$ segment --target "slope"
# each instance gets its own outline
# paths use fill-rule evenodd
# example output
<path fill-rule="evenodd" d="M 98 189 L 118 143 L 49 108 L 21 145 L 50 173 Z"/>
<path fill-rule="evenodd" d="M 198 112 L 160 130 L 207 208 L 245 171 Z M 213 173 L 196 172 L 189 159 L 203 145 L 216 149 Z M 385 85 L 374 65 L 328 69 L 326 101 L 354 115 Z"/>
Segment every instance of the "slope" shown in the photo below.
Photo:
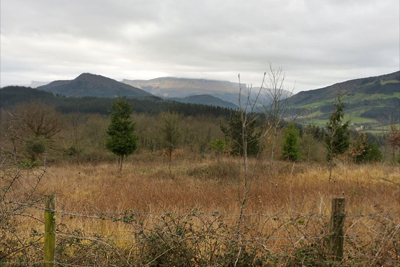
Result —
<path fill-rule="evenodd" d="M 142 90 L 126 84 L 117 81 L 103 76 L 87 73 L 83 73 L 73 80 L 57 81 L 52 82 L 46 85 L 37 87 L 37 89 L 51 92 L 55 94 L 59 94 L 69 96 L 78 96 L 76 97 L 84 96 L 107 97 L 114 97 L 118 95 L 139 98 L 151 96 L 151 94 Z"/>
<path fill-rule="evenodd" d="M 197 95 L 189 96 L 181 98 L 170 98 L 170 100 L 173 100 L 178 102 L 194 104 L 198 104 L 216 106 L 222 107 L 226 108 L 237 109 L 237 106 L 232 103 L 213 96 L 206 94 L 202 94 L 204 95 Z"/>
<path fill-rule="evenodd" d="M 333 103 L 340 93 L 342 101 L 346 104 L 345 112 L 346 114 L 346 119 L 350 119 L 352 124 L 356 126 L 363 126 L 362 129 L 375 130 L 392 122 L 400 121 L 400 71 L 393 73 L 379 76 L 357 79 L 335 84 L 324 88 L 302 92 L 295 95 L 288 99 L 288 109 L 285 116 L 291 117 L 295 116 L 304 123 L 311 122 L 323 127 L 330 113 L 333 109 Z"/>

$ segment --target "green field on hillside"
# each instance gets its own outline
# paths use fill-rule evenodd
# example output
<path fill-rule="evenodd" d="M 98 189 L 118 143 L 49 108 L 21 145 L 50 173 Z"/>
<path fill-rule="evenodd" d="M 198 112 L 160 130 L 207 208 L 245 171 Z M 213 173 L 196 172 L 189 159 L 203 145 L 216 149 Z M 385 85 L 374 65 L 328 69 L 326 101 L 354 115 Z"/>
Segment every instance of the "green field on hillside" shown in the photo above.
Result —
<path fill-rule="evenodd" d="M 400 92 L 396 93 L 390 94 L 374 94 L 356 93 L 352 94 L 354 93 L 347 94 L 342 97 L 342 101 L 346 103 L 355 103 L 366 100 L 370 101 L 371 100 L 377 100 L 382 99 L 382 100 L 386 99 L 395 98 L 400 98 Z"/>
<path fill-rule="evenodd" d="M 377 100 L 383 100 L 393 98 L 399 98 L 400 100 L 400 92 L 395 92 L 397 93 L 389 94 L 374 94 L 356 93 L 352 93 L 344 95 L 341 97 L 342 102 L 351 104 L 353 103 L 357 103 L 366 100 L 366 101 Z M 306 109 L 315 108 L 329 104 L 333 104 L 336 100 L 336 98 L 331 98 L 333 99 L 328 99 L 323 101 L 311 103 L 297 107 Z"/>

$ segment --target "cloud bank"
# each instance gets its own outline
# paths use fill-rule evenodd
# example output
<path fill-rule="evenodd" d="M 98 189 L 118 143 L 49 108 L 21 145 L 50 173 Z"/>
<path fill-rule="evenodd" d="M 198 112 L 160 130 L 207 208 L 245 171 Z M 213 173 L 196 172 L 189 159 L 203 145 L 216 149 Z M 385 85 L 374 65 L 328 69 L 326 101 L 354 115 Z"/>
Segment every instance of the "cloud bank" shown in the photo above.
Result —
<path fill-rule="evenodd" d="M 165 76 L 226 80 L 236 82 L 239 72 L 244 83 L 259 86 L 264 72 L 268 70 L 270 62 L 275 68 L 281 67 L 286 74 L 286 85 L 289 90 L 295 86 L 295 91 L 314 89 L 349 79 L 386 74 L 400 69 L 400 20 L 398 0 L 326 0 L 276 0 L 230 1 L 208 0 L 198 1 L 166 0 L 162 1 L 84 0 L 55 1 L 51 0 L 1 0 L 1 86 L 13 84 L 28 84 L 32 81 L 48 81 L 74 78 L 84 72 L 99 74 L 118 80 L 127 79 L 148 79 Z"/>

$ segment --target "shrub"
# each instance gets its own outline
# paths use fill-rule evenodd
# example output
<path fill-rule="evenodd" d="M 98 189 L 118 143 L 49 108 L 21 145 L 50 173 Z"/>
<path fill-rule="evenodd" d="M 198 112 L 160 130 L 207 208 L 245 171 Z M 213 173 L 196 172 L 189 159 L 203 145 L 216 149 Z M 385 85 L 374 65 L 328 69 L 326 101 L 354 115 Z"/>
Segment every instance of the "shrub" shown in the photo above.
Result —
<path fill-rule="evenodd" d="M 383 157 L 381 152 L 379 149 L 378 145 L 374 143 L 370 145 L 367 153 L 365 158 L 367 162 L 379 162 L 381 161 Z"/>
<path fill-rule="evenodd" d="M 282 146 L 282 158 L 288 160 L 292 161 L 296 161 L 300 159 L 299 146 L 298 144 L 299 136 L 298 130 L 295 127 L 294 123 L 290 123 L 288 128 L 285 130 L 284 134 L 284 138 Z"/>
<path fill-rule="evenodd" d="M 202 166 L 190 168 L 187 172 L 188 175 L 197 178 L 204 178 L 222 180 L 227 180 L 236 181 L 238 176 L 239 176 L 239 169 L 237 165 L 231 163 L 227 163 L 222 162 L 218 163 L 214 163 L 207 166 Z"/>

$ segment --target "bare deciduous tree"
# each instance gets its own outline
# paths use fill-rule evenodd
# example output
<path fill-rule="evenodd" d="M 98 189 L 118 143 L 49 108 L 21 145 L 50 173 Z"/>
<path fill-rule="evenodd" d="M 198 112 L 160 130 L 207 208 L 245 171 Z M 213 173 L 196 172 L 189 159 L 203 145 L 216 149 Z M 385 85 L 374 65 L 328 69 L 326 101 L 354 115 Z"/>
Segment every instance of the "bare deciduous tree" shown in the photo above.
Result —
<path fill-rule="evenodd" d="M 242 163 L 239 162 L 239 166 L 243 166 L 243 173 L 238 176 L 239 181 L 238 198 L 240 205 L 240 214 L 238 219 L 237 234 L 238 241 L 241 242 L 241 228 L 243 223 L 245 208 L 247 201 L 256 196 L 257 192 L 251 192 L 255 181 L 255 172 L 258 162 L 258 159 L 251 170 L 248 159 L 248 144 L 251 127 L 248 127 L 256 121 L 259 116 L 255 111 L 262 88 L 262 85 L 258 91 L 259 92 L 252 93 L 252 87 L 251 85 L 246 88 L 248 92 L 243 92 L 243 90 L 240 79 L 240 75 L 238 75 L 239 81 L 239 111 L 241 123 L 241 135 L 242 139 L 240 144 L 243 152 L 238 160 L 242 160 Z M 235 263 L 236 265 L 242 252 L 242 246 L 240 246 Z M 242 95 L 244 95 L 245 103 L 242 103 Z M 257 152 L 256 157 L 257 159 L 260 155 L 260 151 Z M 255 95 L 255 100 L 250 98 Z M 264 75 L 263 81 L 264 83 L 265 73 Z M 258 129 L 258 131 L 262 131 L 262 129 Z"/>
<path fill-rule="evenodd" d="M 4 137 L 11 142 L 12 153 L 16 158 L 20 158 L 24 153 L 28 153 L 30 158 L 33 159 L 39 154 L 51 147 L 55 135 L 61 131 L 61 122 L 59 113 L 54 108 L 47 106 L 43 103 L 35 102 L 21 104 L 14 109 L 16 110 L 11 110 L 5 111 L 5 115 L 3 128 L 5 132 Z"/>
<path fill-rule="evenodd" d="M 69 152 L 72 155 L 76 155 L 78 163 L 80 162 L 81 155 L 82 149 L 82 138 L 83 140 L 81 126 L 84 120 L 82 114 L 76 113 L 71 113 L 73 114 L 69 114 L 66 118 L 66 123 L 69 130 L 68 131 L 68 137 L 72 142 L 72 146 L 68 147 L 67 148 Z"/>
<path fill-rule="evenodd" d="M 400 131 L 393 122 L 391 125 L 391 130 L 389 138 L 387 140 L 392 150 L 392 161 L 395 162 L 396 151 L 400 146 Z"/>
<path fill-rule="evenodd" d="M 243 153 L 239 159 L 243 162 L 238 165 L 243 166 L 243 171 L 239 176 L 239 184 L 238 197 L 240 204 L 240 214 L 238 219 L 237 234 L 238 241 L 241 242 L 241 229 L 243 222 L 246 203 L 252 198 L 256 196 L 258 187 L 253 185 L 259 180 L 255 180 L 255 172 L 260 160 L 260 150 L 256 156 L 256 160 L 254 166 L 250 167 L 248 159 L 248 144 L 250 132 L 248 127 L 255 122 L 259 117 L 257 108 L 260 103 L 260 95 L 264 92 L 270 101 L 270 105 L 267 106 L 261 103 L 264 108 L 269 124 L 265 127 L 256 130 L 261 132 L 260 149 L 262 146 L 262 141 L 269 131 L 273 130 L 273 145 L 275 146 L 280 121 L 281 122 L 284 109 L 286 103 L 287 91 L 283 89 L 283 84 L 285 76 L 281 69 L 274 70 L 270 63 L 268 72 L 269 80 L 269 85 L 265 80 L 267 73 L 264 73 L 263 79 L 260 88 L 255 93 L 251 85 L 245 88 L 247 89 L 246 93 L 242 87 L 239 74 L 239 112 L 242 125 L 241 130 L 241 145 Z M 240 246 L 235 264 L 236 265 L 242 252 L 242 246 Z M 274 150 L 271 156 L 272 163 L 274 158 Z"/>
<path fill-rule="evenodd" d="M 38 203 L 42 199 L 36 192 L 46 170 L 46 164 L 45 160 L 40 168 L 36 168 L 22 163 L 14 153 L 19 151 L 16 149 L 9 149 L 16 144 L 11 139 L 6 138 L 2 140 L 0 147 L 0 230 L 2 234 L 0 241 L 0 262 L 7 262 L 29 247 L 36 246 L 42 241 L 40 236 L 34 237 L 24 237 L 15 232 L 15 226 L 20 222 L 20 218 L 26 216 L 30 216 L 27 212 L 30 206 Z"/>
<path fill-rule="evenodd" d="M 169 161 L 169 171 L 172 176 L 171 167 L 172 155 L 174 150 L 178 148 L 182 135 L 180 124 L 181 119 L 177 113 L 164 112 L 166 113 L 162 113 L 163 124 L 160 129 L 160 133 L 163 138 L 162 139 L 163 143 L 163 147 L 168 155 Z"/>
<path fill-rule="evenodd" d="M 34 102 L 18 106 L 16 114 L 19 124 L 20 129 L 27 135 L 32 135 L 35 137 L 43 137 L 47 139 L 51 139 L 55 135 L 61 130 L 60 116 L 59 115 L 54 108 L 49 107 L 42 103 Z"/>
<path fill-rule="evenodd" d="M 265 73 L 262 85 L 262 91 L 267 98 L 269 102 L 267 105 L 263 104 L 265 113 L 267 118 L 267 123 L 266 128 L 264 132 L 264 136 L 265 136 L 272 131 L 272 140 L 271 163 L 275 162 L 274 161 L 275 155 L 275 147 L 277 142 L 277 138 L 279 133 L 279 126 L 283 119 L 282 117 L 286 107 L 288 97 L 292 94 L 294 87 L 291 92 L 284 89 L 285 74 L 282 70 L 282 68 L 274 69 L 272 65 L 273 64 L 269 64 L 269 71 Z M 268 75 L 268 79 L 264 79 L 266 75 Z"/>

